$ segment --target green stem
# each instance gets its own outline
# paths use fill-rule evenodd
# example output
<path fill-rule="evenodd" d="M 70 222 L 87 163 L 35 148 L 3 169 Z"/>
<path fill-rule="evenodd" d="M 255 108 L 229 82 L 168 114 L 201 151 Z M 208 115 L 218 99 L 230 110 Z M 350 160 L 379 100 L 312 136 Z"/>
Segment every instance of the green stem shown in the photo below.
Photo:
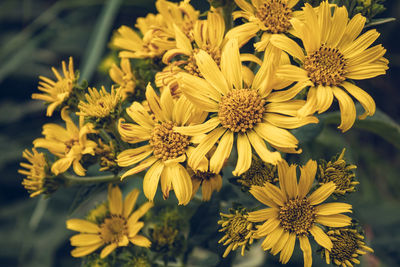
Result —
<path fill-rule="evenodd" d="M 120 179 L 120 175 L 115 175 L 113 174 L 101 176 L 83 177 L 79 177 L 74 175 L 66 174 L 65 173 L 59 176 L 59 177 L 64 180 L 68 184 L 66 185 L 81 184 L 100 183 L 108 182 L 112 182 L 119 181 Z"/>

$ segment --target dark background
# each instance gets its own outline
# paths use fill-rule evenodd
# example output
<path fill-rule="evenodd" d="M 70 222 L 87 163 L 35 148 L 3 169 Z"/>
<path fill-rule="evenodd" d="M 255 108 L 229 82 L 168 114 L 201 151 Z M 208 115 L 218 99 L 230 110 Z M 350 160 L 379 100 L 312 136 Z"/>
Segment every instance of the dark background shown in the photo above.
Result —
<path fill-rule="evenodd" d="M 45 117 L 45 107 L 41 101 L 33 101 L 30 97 L 32 93 L 37 92 L 38 75 L 53 77 L 49 67 L 59 68 L 61 61 L 73 56 L 76 68 L 81 70 L 92 86 L 111 84 L 106 74 L 96 67 L 110 51 L 107 47 L 112 31 L 122 25 L 133 26 L 137 17 L 155 11 L 154 1 L 138 0 L 125 0 L 119 5 L 115 1 L 93 0 L 82 1 L 74 0 L 48 1 L 44 0 L 0 0 L 0 201 L 0 266 L 79 266 L 80 261 L 69 256 L 70 247 L 67 240 L 71 233 L 65 229 L 65 219 L 68 218 L 73 196 L 78 190 L 74 188 L 59 190 L 49 201 L 41 198 L 30 199 L 27 193 L 21 185 L 22 177 L 17 173 L 22 151 L 26 148 L 31 148 L 33 140 L 41 135 L 42 124 L 57 120 L 57 116 L 50 118 Z M 359 190 L 350 200 L 354 206 L 355 215 L 365 226 L 369 244 L 375 249 L 375 255 L 363 258 L 362 266 L 400 266 L 400 160 L 399 149 L 378 135 L 355 128 L 342 135 L 334 126 L 327 126 L 314 142 L 303 145 L 312 148 L 314 160 L 319 156 L 329 158 L 345 146 L 348 150 L 347 159 L 358 166 L 357 176 L 361 183 Z M 388 51 L 385 56 L 390 60 L 388 75 L 357 83 L 364 89 L 373 96 L 379 109 L 390 116 L 395 122 L 400 122 L 400 94 L 398 85 L 400 81 L 400 66 L 399 19 L 397 21 L 377 26 L 381 36 L 378 40 Z M 388 9 L 378 17 L 400 17 L 400 1 L 387 1 L 386 5 Z M 84 205 L 72 215 L 79 216 L 91 205 Z M 191 1 L 196 6 L 206 7 L 205 1 Z"/>

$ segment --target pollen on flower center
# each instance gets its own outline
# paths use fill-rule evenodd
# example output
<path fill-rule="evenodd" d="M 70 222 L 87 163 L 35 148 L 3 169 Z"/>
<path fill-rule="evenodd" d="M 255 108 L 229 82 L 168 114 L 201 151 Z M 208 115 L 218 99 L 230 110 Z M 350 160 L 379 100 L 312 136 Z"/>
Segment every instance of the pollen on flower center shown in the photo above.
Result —
<path fill-rule="evenodd" d="M 290 25 L 290 20 L 292 16 L 292 12 L 285 2 L 280 0 L 265 0 L 258 8 L 256 12 L 256 17 L 262 21 L 267 29 L 266 31 L 274 34 L 286 32 L 290 28 L 291 24 Z"/>
<path fill-rule="evenodd" d="M 309 229 L 313 226 L 315 219 L 316 214 L 314 206 L 310 205 L 308 200 L 305 198 L 301 199 L 297 198 L 296 199 L 292 199 L 288 201 L 285 205 L 280 208 L 279 214 L 279 218 L 281 226 L 286 230 L 297 235 L 307 235 Z"/>
<path fill-rule="evenodd" d="M 173 127 L 176 126 L 171 122 L 164 122 L 156 126 L 153 131 L 151 136 L 150 143 L 153 147 L 153 153 L 156 157 L 165 161 L 166 160 L 173 159 L 178 157 L 185 153 L 186 149 L 190 143 L 190 137 L 173 131 Z"/>
<path fill-rule="evenodd" d="M 127 236 L 128 234 L 128 228 L 126 219 L 125 219 L 120 216 L 113 215 L 109 218 L 106 218 L 100 227 L 100 236 L 106 244 L 111 243 L 118 243 L 122 240 L 123 236 Z"/>
<path fill-rule="evenodd" d="M 264 107 L 265 101 L 260 97 L 256 91 L 247 89 L 237 89 L 233 90 L 226 95 L 222 97 L 221 102 L 219 107 L 218 116 L 223 127 L 227 128 L 234 132 L 245 132 L 249 129 L 252 129 L 256 124 L 261 122 L 263 114 L 265 109 Z"/>
<path fill-rule="evenodd" d="M 330 48 L 324 45 L 322 45 L 319 49 L 309 55 L 305 57 L 304 68 L 308 72 L 308 76 L 312 82 L 318 85 L 330 86 L 331 85 L 337 85 L 341 83 L 346 79 L 345 77 L 346 71 L 345 69 L 346 65 L 346 61 L 344 57 L 337 48 Z"/>

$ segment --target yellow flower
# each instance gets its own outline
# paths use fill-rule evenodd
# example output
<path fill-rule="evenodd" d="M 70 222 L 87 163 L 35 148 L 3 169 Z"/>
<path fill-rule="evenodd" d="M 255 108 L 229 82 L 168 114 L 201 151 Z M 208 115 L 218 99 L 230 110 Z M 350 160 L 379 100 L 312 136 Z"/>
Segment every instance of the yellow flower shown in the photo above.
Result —
<path fill-rule="evenodd" d="M 239 11 L 233 12 L 233 19 L 242 18 L 247 20 L 248 22 L 242 25 L 235 27 L 228 35 L 229 38 L 239 36 L 246 40 L 248 40 L 255 36 L 257 32 L 262 31 L 263 33 L 261 41 L 255 44 L 256 51 L 264 51 L 271 37 L 271 36 L 290 32 L 293 29 L 290 23 L 290 19 L 298 17 L 299 12 L 293 12 L 292 8 L 296 5 L 299 0 L 251 0 L 251 4 L 244 0 L 235 0 L 235 3 L 242 9 Z"/>
<path fill-rule="evenodd" d="M 189 158 L 188 164 L 196 169 L 207 152 L 220 140 L 216 150 L 210 161 L 210 170 L 215 173 L 219 173 L 225 160 L 229 157 L 236 135 L 238 156 L 236 168 L 233 173 L 236 177 L 249 169 L 252 159 L 252 146 L 263 161 L 275 164 L 282 158 L 279 152 L 271 152 L 267 147 L 264 140 L 277 149 L 285 152 L 296 153 L 298 141 L 287 129 L 297 128 L 306 124 L 319 122 L 316 117 L 293 117 L 299 108 L 303 106 L 304 102 L 299 100 L 276 102 L 274 98 L 276 93 L 271 93 L 273 89 L 281 89 L 287 85 L 282 83 L 273 76 L 280 59 L 280 51 L 270 46 L 265 55 L 265 60 L 249 86 L 243 86 L 242 68 L 237 40 L 232 38 L 225 46 L 221 56 L 220 68 L 210 55 L 201 49 L 195 56 L 198 67 L 204 79 L 182 72 L 179 77 L 182 91 L 186 97 L 201 109 L 212 113 L 211 118 L 203 124 L 186 127 L 175 127 L 176 130 L 182 134 L 194 136 L 208 133 L 201 141 Z"/>
<path fill-rule="evenodd" d="M 343 149 L 340 155 L 335 157 L 329 162 L 323 161 L 318 165 L 319 172 L 317 174 L 317 178 L 320 184 L 321 185 L 328 182 L 332 181 L 335 183 L 336 187 L 334 194 L 343 195 L 346 193 L 353 192 L 355 191 L 355 185 L 359 184 L 359 182 L 355 181 L 355 175 L 354 170 L 358 166 L 347 164 L 344 158 L 345 149 Z"/>
<path fill-rule="evenodd" d="M 73 66 L 73 60 L 70 56 L 69 61 L 68 70 L 65 61 L 62 61 L 63 77 L 60 74 L 53 66 L 52 70 L 58 81 L 54 81 L 48 78 L 41 76 L 38 77 L 42 80 L 39 83 L 38 89 L 44 93 L 42 94 L 35 93 L 31 95 L 33 99 L 38 99 L 46 101 L 49 105 L 47 108 L 46 116 L 52 116 L 55 109 L 66 101 L 69 97 L 73 89 L 76 82 L 76 79 Z"/>
<path fill-rule="evenodd" d="M 112 86 L 111 92 L 107 92 L 103 85 L 100 91 L 95 88 L 88 88 L 89 93 L 85 94 L 86 102 L 81 100 L 78 106 L 80 111 L 75 114 L 79 116 L 97 118 L 104 118 L 109 116 L 115 113 L 121 100 L 120 90 L 115 90 Z"/>
<path fill-rule="evenodd" d="M 241 247 L 241 255 L 244 256 L 244 252 L 246 248 L 253 243 L 255 228 L 254 224 L 247 219 L 248 212 L 244 209 L 240 209 L 233 211 L 229 214 L 220 213 L 221 218 L 218 222 L 222 227 L 218 232 L 225 232 L 225 234 L 218 242 L 219 244 L 223 242 L 223 246 L 228 245 L 223 255 L 224 259 L 231 251 L 235 251 L 239 247 Z"/>
<path fill-rule="evenodd" d="M 133 76 L 131 65 L 129 59 L 123 58 L 120 63 L 121 68 L 120 68 L 115 64 L 114 63 L 109 71 L 109 75 L 114 82 L 119 85 L 118 91 L 119 90 L 120 92 L 121 97 L 122 95 L 122 100 L 125 100 L 128 96 L 133 94 L 135 90 L 136 82 L 134 75 Z"/>
<path fill-rule="evenodd" d="M 26 176 L 23 181 L 22 184 L 25 188 L 30 193 L 30 197 L 34 197 L 38 195 L 43 193 L 47 193 L 49 188 L 48 187 L 47 178 L 49 166 L 46 160 L 44 153 L 38 153 L 34 147 L 31 152 L 27 149 L 24 150 L 23 155 L 24 158 L 30 162 L 28 163 L 20 163 L 21 167 L 26 168 L 18 170 L 18 173 L 22 174 Z"/>
<path fill-rule="evenodd" d="M 373 253 L 374 251 L 363 242 L 364 238 L 357 230 L 350 228 L 341 228 L 328 231 L 327 234 L 333 244 L 333 246 L 331 250 L 324 249 L 324 255 L 326 259 L 327 264 L 333 263 L 338 266 L 347 267 L 351 267 L 355 264 L 360 264 L 360 261 L 358 259 L 360 255 L 364 255 L 368 252 Z"/>
<path fill-rule="evenodd" d="M 87 139 L 87 134 L 95 132 L 92 124 L 88 123 L 84 125 L 84 117 L 79 117 L 79 129 L 73 122 L 68 113 L 67 107 L 64 107 L 61 112 L 61 116 L 66 124 L 66 129 L 56 124 L 44 124 L 42 134 L 46 137 L 36 139 L 33 143 L 35 147 L 41 147 L 46 149 L 59 158 L 51 167 L 51 171 L 56 175 L 67 171 L 70 166 L 73 165 L 74 172 L 78 175 L 83 176 L 85 175 L 85 170 L 80 162 L 81 159 L 84 154 L 89 154 L 94 155 L 94 150 L 97 145 L 95 142 Z"/>
<path fill-rule="evenodd" d="M 139 18 L 135 26 L 138 27 L 143 37 L 142 37 L 132 29 L 129 27 L 124 25 L 119 28 L 112 39 L 112 45 L 124 51 L 119 52 L 119 57 L 126 58 L 152 58 L 161 56 L 167 49 L 171 49 L 175 44 L 175 42 L 170 40 L 171 35 L 165 30 L 167 26 L 163 18 L 160 14 L 155 15 L 153 14 L 149 14 L 144 18 Z"/>
<path fill-rule="evenodd" d="M 193 188 L 192 193 L 192 198 L 194 197 L 201 185 L 202 188 L 202 201 L 209 201 L 211 198 L 213 192 L 215 191 L 219 192 L 222 187 L 222 178 L 220 173 L 215 173 L 209 170 L 209 159 L 212 155 L 204 157 L 202 162 L 196 171 L 188 166 L 188 171 L 190 176 L 191 176 Z"/>
<path fill-rule="evenodd" d="M 331 241 L 318 224 L 330 227 L 342 227 L 350 225 L 351 218 L 340 213 L 347 212 L 351 212 L 352 205 L 345 203 L 333 202 L 324 204 L 320 204 L 324 201 L 332 194 L 336 187 L 333 182 L 328 183 L 321 186 L 308 196 L 308 194 L 313 184 L 317 168 L 317 165 L 315 161 L 310 160 L 305 166 L 301 167 L 301 173 L 299 183 L 297 182 L 296 165 L 289 166 L 285 161 L 278 162 L 278 172 L 280 188 L 269 183 L 265 183 L 263 187 L 257 186 L 253 186 L 249 191 L 258 201 L 270 207 L 249 213 L 248 221 L 257 222 L 265 222 L 259 226 L 256 233 L 257 237 L 266 237 L 261 245 L 264 250 L 270 250 L 274 256 L 280 252 L 280 260 L 284 265 L 289 261 L 294 249 L 296 238 L 300 240 L 300 247 L 303 252 L 305 267 L 311 267 L 312 263 L 312 252 L 308 237 L 312 235 L 317 243 L 326 249 L 331 250 L 333 245 Z"/>
<path fill-rule="evenodd" d="M 146 247 L 150 247 L 151 242 L 145 237 L 137 233 L 143 228 L 144 223 L 138 220 L 154 205 L 148 201 L 132 213 L 134 206 L 139 195 L 139 190 L 135 189 L 129 193 L 123 202 L 121 191 L 118 186 L 114 187 L 110 185 L 108 191 L 108 206 L 110 214 L 102 222 L 97 224 L 90 221 L 79 219 L 71 219 L 67 220 L 66 225 L 67 229 L 81 232 L 70 238 L 71 245 L 77 247 L 70 252 L 73 257 L 83 257 L 95 251 L 100 247 L 105 246 L 100 253 L 100 258 L 105 258 L 118 247 L 128 246 L 130 242 L 137 246 Z"/>
<path fill-rule="evenodd" d="M 120 166 L 125 167 L 138 164 L 133 168 L 124 173 L 121 179 L 142 171 L 150 167 L 146 173 L 143 182 L 143 190 L 146 197 L 152 201 L 156 193 L 159 181 L 161 182 L 161 188 L 165 199 L 169 196 L 169 191 L 173 189 L 180 204 L 186 205 L 190 200 L 192 195 L 192 185 L 190 177 L 185 168 L 180 164 L 186 161 L 186 155 L 193 147 L 190 145 L 192 141 L 190 137 L 173 131 L 173 126 L 182 126 L 200 123 L 204 121 L 206 113 L 200 112 L 183 96 L 178 99 L 173 99 L 169 90 L 163 90 L 160 98 L 153 89 L 149 84 L 146 91 L 146 96 L 150 110 L 155 117 L 155 121 L 150 115 L 142 104 L 135 102 L 126 110 L 127 114 L 138 124 L 125 123 L 124 119 L 120 119 L 118 127 L 119 132 L 124 141 L 132 144 L 141 142 L 145 142 L 145 144 L 133 149 L 128 149 L 119 154 L 117 161 Z"/>
<path fill-rule="evenodd" d="M 305 54 L 300 46 L 292 40 L 282 35 L 271 37 L 271 43 L 290 54 L 301 62 L 301 67 L 290 65 L 282 66 L 277 73 L 280 77 L 297 83 L 306 81 L 310 81 L 312 85 L 308 92 L 306 105 L 299 110 L 299 115 L 307 115 L 316 112 L 321 113 L 326 111 L 331 105 L 335 97 L 338 101 L 341 112 L 341 123 L 338 128 L 344 132 L 351 128 L 356 118 L 356 111 L 354 103 L 349 94 L 358 100 L 365 109 L 365 113 L 358 118 L 363 119 L 367 116 L 372 116 L 375 112 L 375 103 L 371 96 L 348 80 L 350 79 L 359 80 L 371 78 L 386 73 L 388 60 L 383 57 L 386 51 L 382 46 L 378 45 L 368 48 L 380 35 L 374 28 L 357 37 L 364 27 L 366 18 L 359 14 L 349 20 L 346 8 L 334 6 L 333 14 L 329 3 L 325 1 L 315 10 L 307 3 L 304 8 L 304 22 L 294 18 L 291 22 L 295 30 L 294 34 L 301 39 L 305 49 Z M 295 95 L 304 88 L 295 87 L 289 90 Z"/>

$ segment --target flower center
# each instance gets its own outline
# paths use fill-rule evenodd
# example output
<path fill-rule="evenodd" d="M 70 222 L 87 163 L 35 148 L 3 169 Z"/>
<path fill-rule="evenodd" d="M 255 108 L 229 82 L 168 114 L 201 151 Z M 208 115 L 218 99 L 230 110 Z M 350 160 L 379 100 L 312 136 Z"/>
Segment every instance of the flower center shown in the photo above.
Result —
<path fill-rule="evenodd" d="M 251 165 L 248 171 L 242 174 L 238 180 L 238 182 L 242 184 L 242 186 L 250 188 L 252 186 L 263 186 L 266 182 L 273 183 L 278 181 L 277 174 L 277 169 L 274 165 L 267 163 L 263 162 L 260 158 L 253 158 Z"/>
<path fill-rule="evenodd" d="M 118 243 L 122 240 L 123 236 L 127 236 L 128 234 L 128 228 L 126 220 L 120 216 L 113 215 L 109 218 L 106 218 L 100 227 L 100 236 L 106 244 L 111 243 Z"/>
<path fill-rule="evenodd" d="M 292 199 L 288 201 L 285 205 L 280 208 L 279 214 L 279 218 L 281 225 L 285 230 L 298 235 L 307 235 L 309 229 L 313 226 L 315 219 L 316 215 L 314 206 L 310 205 L 308 200 L 305 198 L 301 199 L 295 198 L 297 199 Z"/>
<path fill-rule="evenodd" d="M 176 126 L 171 122 L 164 122 L 156 126 L 153 131 L 151 136 L 150 143 L 153 147 L 153 154 L 158 158 L 163 160 L 163 161 L 176 158 L 180 156 L 185 153 L 186 149 L 190 143 L 190 137 L 173 131 L 173 127 Z"/>
<path fill-rule="evenodd" d="M 264 107 L 265 101 L 258 95 L 256 91 L 247 89 L 236 89 L 231 91 L 226 95 L 222 97 L 221 102 L 219 107 L 218 116 L 221 122 L 222 126 L 229 129 L 234 132 L 245 132 L 249 129 L 252 129 L 256 124 L 261 122 L 263 114 L 265 109 Z"/>
<path fill-rule="evenodd" d="M 191 54 L 187 60 L 187 64 L 183 68 L 189 73 L 195 76 L 202 77 L 203 77 L 199 70 L 198 66 L 194 57 L 194 54 L 198 54 L 199 50 L 198 48 L 194 48 L 192 56 Z M 221 56 L 221 52 L 219 48 L 216 48 L 208 44 L 205 44 L 201 49 L 207 52 L 212 58 L 219 67 L 220 64 Z"/>
<path fill-rule="evenodd" d="M 250 232 L 249 227 L 250 222 L 245 219 L 242 214 L 236 214 L 232 219 L 226 231 L 227 234 L 232 241 L 233 242 L 240 242 L 246 239 L 246 237 L 249 233 Z"/>
<path fill-rule="evenodd" d="M 266 28 L 266 31 L 272 33 L 276 34 L 277 33 L 281 33 L 285 32 L 291 27 L 290 20 L 292 16 L 292 12 L 285 2 L 281 0 L 265 0 L 258 8 L 256 12 L 256 16 L 259 20 L 263 22 Z"/>
<path fill-rule="evenodd" d="M 332 239 L 333 246 L 330 253 L 330 257 L 337 260 L 341 262 L 345 262 L 346 260 L 350 260 L 352 259 L 354 254 L 357 254 L 357 250 L 359 249 L 358 240 L 356 233 L 349 231 L 342 231 L 341 230 L 340 235 L 334 235 L 334 239 Z"/>
<path fill-rule="evenodd" d="M 337 48 L 330 48 L 322 45 L 318 50 L 305 57 L 304 67 L 307 72 L 309 77 L 313 83 L 326 86 L 335 85 L 342 83 L 345 79 L 346 69 L 345 71 L 346 64 L 346 60 Z"/>

